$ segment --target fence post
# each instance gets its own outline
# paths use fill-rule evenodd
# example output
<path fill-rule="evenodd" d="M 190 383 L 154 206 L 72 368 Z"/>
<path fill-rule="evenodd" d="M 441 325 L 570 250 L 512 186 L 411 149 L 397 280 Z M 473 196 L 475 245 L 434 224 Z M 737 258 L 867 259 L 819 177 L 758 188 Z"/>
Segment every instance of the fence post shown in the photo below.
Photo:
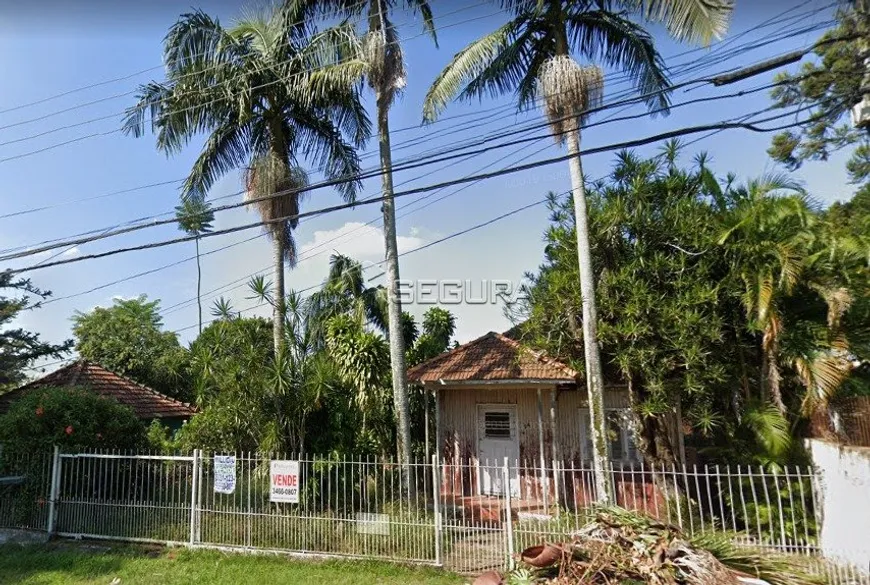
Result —
<path fill-rule="evenodd" d="M 515 567 L 513 533 L 511 492 L 509 458 L 505 456 L 503 466 L 503 484 L 505 488 L 505 512 L 507 549 L 508 557 L 508 569 L 512 571 Z"/>
<path fill-rule="evenodd" d="M 61 462 L 59 446 L 55 445 L 54 448 L 52 462 L 52 469 L 50 486 L 49 509 L 47 527 L 48 536 L 50 537 L 56 532 L 56 519 L 57 501 L 59 496 L 60 486 Z"/>
<path fill-rule="evenodd" d="M 432 460 L 433 500 L 435 540 L 435 563 L 438 567 L 443 565 L 442 554 L 442 544 L 443 532 L 442 519 L 440 509 L 440 495 L 441 479 L 439 471 L 439 463 L 437 454 L 432 454 Z"/>
<path fill-rule="evenodd" d="M 190 530 L 189 544 L 194 545 L 197 540 L 197 527 L 198 522 L 197 515 L 200 474 L 200 449 L 195 449 L 193 453 L 193 463 L 191 489 Z"/>

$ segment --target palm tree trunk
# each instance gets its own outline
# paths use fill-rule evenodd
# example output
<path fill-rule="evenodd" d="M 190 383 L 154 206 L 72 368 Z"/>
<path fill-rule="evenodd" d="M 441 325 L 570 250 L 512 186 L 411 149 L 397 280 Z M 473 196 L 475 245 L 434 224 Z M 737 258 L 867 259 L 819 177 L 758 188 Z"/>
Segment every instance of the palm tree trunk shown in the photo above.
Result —
<path fill-rule="evenodd" d="M 197 271 L 197 300 L 199 320 L 199 333 L 201 336 L 202 330 L 202 315 L 201 292 L 201 269 L 200 256 L 199 237 L 195 238 L 196 249 Z"/>
<path fill-rule="evenodd" d="M 763 345 L 762 352 L 762 382 L 764 390 L 764 396 L 769 396 L 770 400 L 784 417 L 787 413 L 787 409 L 784 403 L 781 390 L 781 375 L 777 363 L 778 345 L 778 341 L 774 336 Z"/>
<path fill-rule="evenodd" d="M 274 234 L 273 238 L 274 266 L 274 271 L 275 289 L 274 287 L 275 301 L 273 307 L 273 330 L 274 350 L 277 355 L 283 343 L 284 335 L 284 298 L 285 294 L 284 271 L 284 257 L 285 255 L 283 234 Z"/>
<path fill-rule="evenodd" d="M 583 320 L 582 319 L 586 376 L 593 456 L 593 467 L 599 504 L 611 504 L 614 499 L 607 473 L 607 458 L 606 425 L 604 406 L 604 387 L 597 333 L 597 312 L 595 300 L 595 288 L 589 239 L 585 187 L 580 157 L 580 132 L 577 121 L 573 121 L 573 126 L 566 135 L 568 150 L 575 218 Z"/>
<path fill-rule="evenodd" d="M 378 106 L 378 127 L 381 165 L 383 170 L 382 179 L 382 187 L 384 199 L 382 206 L 384 226 L 388 316 L 394 406 L 397 414 L 400 461 L 405 466 L 409 465 L 411 444 L 410 427 L 410 418 L 405 349 L 402 324 L 402 311 L 398 288 L 399 284 L 399 274 L 394 197 L 393 190 L 391 152 L 388 116 L 388 108 L 379 94 L 377 98 Z M 411 486 L 406 468 L 403 477 L 407 494 Z"/>

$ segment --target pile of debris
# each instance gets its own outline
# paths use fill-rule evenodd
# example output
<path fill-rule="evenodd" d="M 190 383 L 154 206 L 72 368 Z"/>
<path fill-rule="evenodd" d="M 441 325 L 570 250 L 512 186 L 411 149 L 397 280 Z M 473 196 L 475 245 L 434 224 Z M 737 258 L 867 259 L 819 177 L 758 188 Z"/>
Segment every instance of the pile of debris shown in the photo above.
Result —
<path fill-rule="evenodd" d="M 618 508 L 603 508 L 597 512 L 594 520 L 572 535 L 571 541 L 555 544 L 545 544 L 527 548 L 519 557 L 532 571 L 523 570 L 505 576 L 495 573 L 480 575 L 474 585 L 507 585 L 518 582 L 557 585 L 738 585 L 747 584 L 790 585 L 815 585 L 823 582 L 793 566 L 793 559 L 786 560 L 756 551 L 738 548 L 723 537 L 688 538 L 676 527 L 645 516 Z"/>

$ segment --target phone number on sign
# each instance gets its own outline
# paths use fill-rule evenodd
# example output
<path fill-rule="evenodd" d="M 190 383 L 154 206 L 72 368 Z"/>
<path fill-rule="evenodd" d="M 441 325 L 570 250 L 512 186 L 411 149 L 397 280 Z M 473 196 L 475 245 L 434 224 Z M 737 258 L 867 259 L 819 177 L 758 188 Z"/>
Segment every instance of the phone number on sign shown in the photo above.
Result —
<path fill-rule="evenodd" d="M 298 492 L 296 488 L 272 488 L 271 493 L 274 495 L 294 495 Z"/>

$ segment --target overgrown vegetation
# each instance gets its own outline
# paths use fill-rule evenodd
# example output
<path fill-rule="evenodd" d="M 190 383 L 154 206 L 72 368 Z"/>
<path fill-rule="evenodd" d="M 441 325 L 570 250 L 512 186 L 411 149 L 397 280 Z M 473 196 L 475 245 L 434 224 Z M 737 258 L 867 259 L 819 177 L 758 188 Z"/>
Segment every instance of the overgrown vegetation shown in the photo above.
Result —
<path fill-rule="evenodd" d="M 737 574 L 758 578 L 774 585 L 822 585 L 825 581 L 811 573 L 806 566 L 806 559 L 799 559 L 734 545 L 734 535 L 722 534 L 689 537 L 676 528 L 640 514 L 613 507 L 598 509 L 593 520 L 577 531 L 569 542 L 527 548 L 521 558 L 532 570 L 522 568 L 507 576 L 507 584 L 534 583 L 549 583 L 558 584 L 583 583 L 609 585 L 620 583 L 650 583 L 664 585 L 737 585 Z"/>
<path fill-rule="evenodd" d="M 775 465 L 805 462 L 793 437 L 808 414 L 825 406 L 851 374 L 855 358 L 867 359 L 867 324 L 859 319 L 868 308 L 869 276 L 866 239 L 835 227 L 801 187 L 785 177 L 774 175 L 740 184 L 732 176 L 718 177 L 701 154 L 689 165 L 680 164 L 680 146 L 673 142 L 648 160 L 628 152 L 619 154 L 611 176 L 590 187 L 590 232 L 600 306 L 600 337 L 610 380 L 628 384 L 637 417 L 640 445 L 649 462 L 674 462 L 676 453 L 661 418 L 680 402 L 685 419 L 694 428 L 689 440 L 709 462 Z M 583 363 L 580 293 L 574 247 L 574 218 L 569 199 L 551 196 L 552 224 L 546 235 L 545 261 L 521 300 L 509 308 L 523 339 L 582 369 Z"/>

